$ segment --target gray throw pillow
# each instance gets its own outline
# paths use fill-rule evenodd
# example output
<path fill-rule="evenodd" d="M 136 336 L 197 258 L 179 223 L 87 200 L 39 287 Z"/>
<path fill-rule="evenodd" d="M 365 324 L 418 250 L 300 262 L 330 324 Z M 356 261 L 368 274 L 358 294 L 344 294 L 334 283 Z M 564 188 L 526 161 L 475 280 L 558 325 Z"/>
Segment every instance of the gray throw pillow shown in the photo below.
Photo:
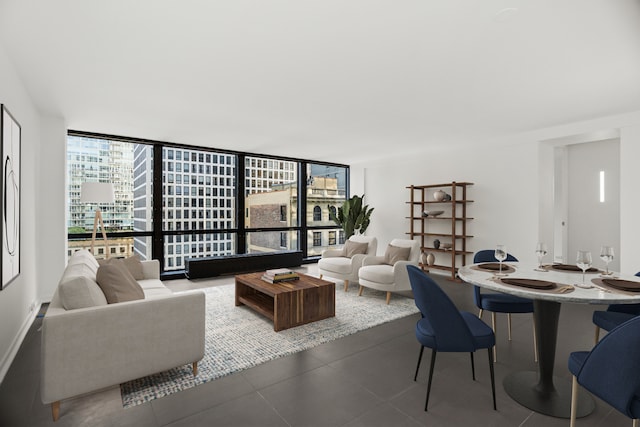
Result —
<path fill-rule="evenodd" d="M 118 263 L 128 270 L 136 281 L 145 279 L 143 272 L 143 268 L 140 259 L 138 255 L 134 255 L 127 258 L 117 258 L 101 259 L 98 261 L 99 265 L 104 265 L 112 263 Z"/>
<path fill-rule="evenodd" d="M 410 254 L 411 248 L 409 247 L 400 247 L 389 244 L 386 249 L 384 259 L 384 263 L 392 266 L 398 261 L 404 261 L 408 260 Z"/>
<path fill-rule="evenodd" d="M 345 243 L 343 250 L 343 256 L 348 258 L 352 258 L 356 254 L 366 254 L 368 247 L 368 243 L 364 242 L 356 242 L 348 239 Z"/>
<path fill-rule="evenodd" d="M 128 270 L 124 266 L 122 262 L 118 263 L 108 262 L 101 265 L 98 269 L 96 277 L 96 281 L 102 290 L 109 304 L 135 300 L 144 299 L 144 293 L 141 287 Z"/>

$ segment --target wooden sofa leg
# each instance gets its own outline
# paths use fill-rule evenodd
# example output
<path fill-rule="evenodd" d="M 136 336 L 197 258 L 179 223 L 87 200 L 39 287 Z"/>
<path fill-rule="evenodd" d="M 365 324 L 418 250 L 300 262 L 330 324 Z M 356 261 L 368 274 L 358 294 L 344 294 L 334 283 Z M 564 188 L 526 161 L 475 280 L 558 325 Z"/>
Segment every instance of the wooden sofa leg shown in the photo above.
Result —
<path fill-rule="evenodd" d="M 363 292 L 364 288 L 365 287 L 361 285 L 359 288 L 358 296 L 361 296 Z"/>
<path fill-rule="evenodd" d="M 386 304 L 388 305 L 390 302 L 391 296 L 391 292 L 387 292 L 386 299 Z"/>
<path fill-rule="evenodd" d="M 198 375 L 198 362 L 196 361 L 192 363 L 192 369 L 193 375 L 194 377 Z"/>
<path fill-rule="evenodd" d="M 344 282 L 344 291 L 347 292 L 348 290 L 349 282 L 350 281 L 346 280 Z"/>
<path fill-rule="evenodd" d="M 52 415 L 52 417 L 54 422 L 58 420 L 59 419 L 60 405 L 60 401 L 58 401 L 51 403 Z"/>

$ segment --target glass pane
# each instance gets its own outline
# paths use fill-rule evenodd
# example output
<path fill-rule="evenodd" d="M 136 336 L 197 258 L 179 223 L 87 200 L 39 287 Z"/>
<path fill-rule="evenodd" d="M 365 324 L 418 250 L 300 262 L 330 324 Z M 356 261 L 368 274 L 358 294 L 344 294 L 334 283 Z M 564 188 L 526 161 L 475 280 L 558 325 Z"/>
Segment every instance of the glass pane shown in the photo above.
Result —
<path fill-rule="evenodd" d="M 202 230 L 231 229 L 235 228 L 236 187 L 235 176 L 237 156 L 187 148 L 163 147 L 163 230 L 167 231 L 182 230 Z"/>
<path fill-rule="evenodd" d="M 331 248 L 336 248 L 342 246 L 344 243 L 344 231 L 341 229 L 322 229 L 320 230 L 311 230 L 307 232 L 308 256 L 316 256 L 321 255 L 323 250 Z"/>
<path fill-rule="evenodd" d="M 210 233 L 208 234 L 172 235 L 164 235 L 164 242 L 165 263 L 164 267 L 165 271 L 178 270 L 183 270 L 185 267 L 185 258 L 197 258 L 213 256 L 230 255 L 235 254 L 236 240 L 236 233 Z"/>
<path fill-rule="evenodd" d="M 336 212 L 338 207 L 341 206 L 346 198 L 346 183 L 347 169 L 342 167 L 313 164 L 308 164 L 307 169 L 307 222 L 309 227 L 317 226 L 336 225 L 329 217 L 329 211 Z"/>
<path fill-rule="evenodd" d="M 269 159 L 246 156 L 245 161 L 245 227 L 250 228 L 262 228 L 289 227 L 298 225 L 297 206 L 297 176 L 298 162 Z"/>
<path fill-rule="evenodd" d="M 106 232 L 131 231 L 152 231 L 151 203 L 152 199 L 151 185 L 152 179 L 152 146 L 90 137 L 67 136 L 67 160 L 68 186 L 67 190 L 68 206 L 68 233 L 83 233 L 92 232 L 96 208 L 100 208 Z M 84 182 L 113 183 L 115 202 L 102 204 L 81 202 L 81 187 Z"/>
<path fill-rule="evenodd" d="M 106 246 L 103 238 L 100 235 L 100 238 L 96 237 L 94 248 L 95 257 L 98 259 L 105 259 L 108 253 L 110 258 L 117 258 L 128 257 L 137 254 L 144 260 L 151 259 L 151 237 L 143 237 L 109 238 Z M 78 250 L 83 249 L 91 250 L 91 238 L 86 239 L 69 239 L 68 244 L 68 250 L 67 257 L 69 258 L 72 254 Z"/>
<path fill-rule="evenodd" d="M 277 231 L 255 232 L 247 233 L 247 253 L 262 253 L 289 250 L 298 250 L 298 232 L 294 230 L 289 230 L 285 231 Z"/>

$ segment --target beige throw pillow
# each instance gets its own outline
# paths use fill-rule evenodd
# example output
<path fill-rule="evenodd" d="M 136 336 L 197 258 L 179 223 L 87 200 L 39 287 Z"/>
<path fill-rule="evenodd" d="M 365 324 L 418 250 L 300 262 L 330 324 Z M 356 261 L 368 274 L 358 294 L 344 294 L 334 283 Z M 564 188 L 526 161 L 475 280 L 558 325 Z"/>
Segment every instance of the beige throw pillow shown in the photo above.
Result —
<path fill-rule="evenodd" d="M 348 258 L 352 258 L 356 254 L 366 254 L 368 247 L 368 243 L 364 242 L 356 242 L 348 239 L 345 243 L 343 250 L 343 256 Z"/>
<path fill-rule="evenodd" d="M 128 270 L 124 267 L 123 263 L 113 262 L 104 263 L 98 268 L 96 280 L 103 292 L 108 304 L 135 300 L 144 299 L 144 293 L 141 287 Z"/>
<path fill-rule="evenodd" d="M 134 255 L 127 258 L 117 258 L 101 259 L 98 261 L 99 265 L 105 265 L 111 263 L 118 263 L 128 270 L 136 281 L 144 279 L 143 268 L 140 259 L 138 255 Z"/>
<path fill-rule="evenodd" d="M 404 261 L 408 260 L 411 249 L 410 247 L 399 247 L 389 244 L 386 249 L 384 259 L 384 263 L 392 266 L 398 261 Z"/>

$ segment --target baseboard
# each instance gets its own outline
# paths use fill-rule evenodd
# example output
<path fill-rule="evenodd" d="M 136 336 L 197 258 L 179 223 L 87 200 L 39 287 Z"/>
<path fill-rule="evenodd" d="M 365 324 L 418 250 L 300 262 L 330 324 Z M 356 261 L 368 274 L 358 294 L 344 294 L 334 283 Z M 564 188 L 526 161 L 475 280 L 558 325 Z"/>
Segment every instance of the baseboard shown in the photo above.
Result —
<path fill-rule="evenodd" d="M 29 313 L 15 338 L 5 354 L 2 357 L 0 364 L 0 383 L 2 383 L 21 345 L 38 313 L 41 304 L 37 300 L 33 302 L 32 307 L 34 307 Z"/>

